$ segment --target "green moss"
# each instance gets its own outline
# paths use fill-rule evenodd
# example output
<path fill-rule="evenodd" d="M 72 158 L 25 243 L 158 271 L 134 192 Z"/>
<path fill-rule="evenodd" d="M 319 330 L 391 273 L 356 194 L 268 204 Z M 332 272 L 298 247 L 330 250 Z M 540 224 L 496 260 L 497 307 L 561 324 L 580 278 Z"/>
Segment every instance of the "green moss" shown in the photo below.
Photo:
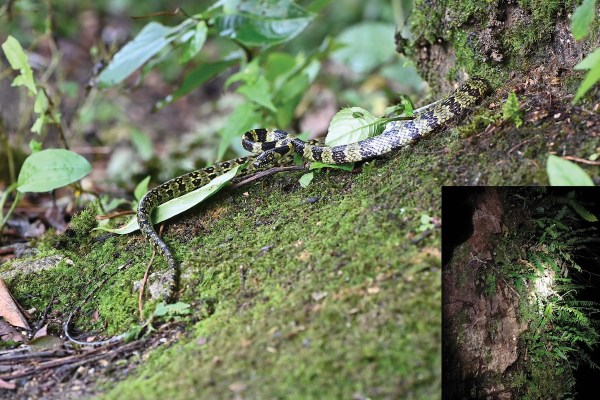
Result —
<path fill-rule="evenodd" d="M 494 88 L 500 87 L 508 77 L 507 71 L 530 69 L 531 55 L 544 50 L 542 43 L 549 43 L 557 21 L 573 11 L 578 2 L 574 0 L 519 0 L 516 5 L 505 6 L 498 4 L 497 0 L 478 1 L 474 0 L 449 0 L 432 2 L 425 0 L 415 1 L 412 29 L 416 37 L 421 39 L 416 42 L 418 46 L 439 44 L 445 42 L 453 49 L 456 56 L 456 63 L 451 69 L 446 79 L 452 80 L 459 70 L 487 79 Z M 502 57 L 502 64 L 492 60 L 489 54 L 482 54 L 482 47 L 488 47 L 496 43 L 496 50 Z M 489 28 L 490 21 L 496 21 L 500 24 L 508 24 L 503 28 L 492 26 L 489 37 L 484 35 L 478 36 L 476 32 Z M 502 9 L 505 15 L 497 16 L 498 9 Z M 541 59 L 547 54 L 538 54 Z"/>
<path fill-rule="evenodd" d="M 74 250 L 82 246 L 88 245 L 92 236 L 90 234 L 97 225 L 96 216 L 100 214 L 99 208 L 96 202 L 90 202 L 82 211 L 75 215 L 73 217 L 65 233 L 59 236 L 49 236 L 52 238 L 50 242 L 53 247 L 59 249 L 69 249 Z"/>
<path fill-rule="evenodd" d="M 435 43 L 438 38 L 443 37 L 443 24 L 444 10 L 448 0 L 441 0 L 438 2 L 436 7 L 432 7 L 429 0 L 416 0 L 413 7 L 412 26 L 412 30 L 422 36 L 429 43 Z"/>
<path fill-rule="evenodd" d="M 486 297 L 490 298 L 496 291 L 496 276 L 494 272 L 495 271 L 488 271 L 485 275 L 485 283 L 484 290 Z"/>
<path fill-rule="evenodd" d="M 422 211 L 439 218 L 439 188 L 436 183 L 425 184 L 418 175 L 404 173 L 411 162 L 402 156 L 360 174 L 335 171 L 320 173 L 306 190 L 296 183 L 300 174 L 283 175 L 262 181 L 250 188 L 218 196 L 205 205 L 205 211 L 189 213 L 170 223 L 166 236 L 177 257 L 183 261 L 182 300 L 194 305 L 196 314 L 205 317 L 192 328 L 193 335 L 171 348 L 156 351 L 133 377 L 109 391 L 105 398 L 187 398 L 198 389 L 207 397 L 223 397 L 232 392 L 232 388 L 244 387 L 243 397 L 330 398 L 372 397 L 435 398 L 440 392 L 441 283 L 440 279 L 439 230 L 414 245 L 409 239 L 417 235 Z M 125 296 L 136 297 L 126 288 L 135 276 L 121 276 L 114 288 L 104 290 L 102 304 L 114 301 L 125 314 L 134 312 L 135 307 Z M 114 315 L 124 321 L 117 310 L 108 310 Z M 134 239 L 121 238 L 121 246 Z M 110 297 L 113 291 L 124 297 Z"/>

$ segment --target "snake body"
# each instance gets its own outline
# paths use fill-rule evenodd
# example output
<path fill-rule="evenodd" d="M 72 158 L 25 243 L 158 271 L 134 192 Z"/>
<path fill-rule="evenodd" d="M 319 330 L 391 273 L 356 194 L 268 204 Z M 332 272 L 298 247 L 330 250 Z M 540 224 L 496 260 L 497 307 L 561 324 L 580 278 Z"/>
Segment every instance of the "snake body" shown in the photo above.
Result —
<path fill-rule="evenodd" d="M 140 201 L 137 212 L 138 224 L 143 235 L 167 261 L 168 269 L 161 279 L 162 283 L 168 288 L 162 296 L 167 302 L 174 299 L 179 277 L 179 266 L 169 248 L 156 232 L 151 221 L 152 212 L 161 204 L 206 185 L 211 180 L 237 166 L 247 164 L 245 175 L 268 164 L 280 163 L 283 157 L 295 153 L 310 161 L 315 161 L 333 164 L 362 161 L 396 150 L 411 144 L 445 126 L 450 121 L 460 117 L 480 101 L 487 93 L 489 89 L 487 82 L 480 78 L 472 78 L 452 94 L 432 107 L 415 115 L 413 120 L 389 122 L 381 134 L 352 144 L 329 147 L 314 144 L 297 139 L 278 129 L 256 129 L 248 131 L 242 136 L 242 144 L 245 149 L 259 155 L 254 157 L 243 157 L 223 162 L 179 176 L 160 185 L 149 191 Z"/>

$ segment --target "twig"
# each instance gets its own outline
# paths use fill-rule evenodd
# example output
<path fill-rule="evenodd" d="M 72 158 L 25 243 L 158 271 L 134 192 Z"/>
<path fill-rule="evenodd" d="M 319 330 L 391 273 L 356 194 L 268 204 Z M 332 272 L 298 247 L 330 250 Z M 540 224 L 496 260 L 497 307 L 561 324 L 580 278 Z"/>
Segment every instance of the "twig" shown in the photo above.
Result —
<path fill-rule="evenodd" d="M 431 229 L 427 229 L 419 234 L 418 236 L 410 240 L 412 244 L 417 244 L 431 234 L 434 231 Z"/>
<path fill-rule="evenodd" d="M 136 211 L 129 210 L 127 211 L 122 211 L 116 212 L 109 214 L 107 214 L 96 216 L 96 220 L 100 221 L 102 220 L 106 220 L 115 218 L 130 215 L 134 215 Z"/>
<path fill-rule="evenodd" d="M 528 142 L 534 139 L 535 138 L 530 138 L 528 139 L 523 141 L 517 144 L 510 149 L 507 153 L 508 154 L 510 154 L 519 147 Z"/>
<path fill-rule="evenodd" d="M 265 177 L 273 175 L 276 173 L 288 171 L 300 171 L 309 169 L 305 165 L 300 166 L 294 165 L 295 166 L 274 167 L 267 170 L 261 171 L 258 172 L 249 176 L 245 179 L 236 183 L 231 186 L 232 189 L 236 189 L 254 181 L 258 180 Z"/>
<path fill-rule="evenodd" d="M 570 156 L 563 156 L 562 158 L 573 161 L 591 165 L 600 165 L 600 161 L 594 161 L 583 159 L 578 157 Z"/>
<path fill-rule="evenodd" d="M 0 357 L 0 363 L 4 365 L 5 364 L 16 363 L 22 361 L 32 361 L 38 359 L 50 358 L 54 358 L 58 357 L 62 355 L 66 355 L 73 354 L 73 351 L 65 350 L 62 349 L 58 350 L 49 351 L 33 352 L 28 352 L 25 354 L 18 354 Z"/>
<path fill-rule="evenodd" d="M 34 335 L 43 327 L 47 319 L 47 315 L 51 308 L 54 300 L 55 299 L 55 295 L 53 294 L 44 311 L 40 320 L 36 325 L 32 333 Z"/>
<path fill-rule="evenodd" d="M 156 253 L 156 249 L 154 247 L 153 252 L 146 269 L 140 286 L 140 290 L 138 304 L 138 308 L 140 316 L 140 320 L 144 322 L 143 305 L 143 295 L 145 288 L 146 283 L 148 279 L 149 273 L 155 257 Z M 164 225 L 161 224 L 159 230 L 158 235 L 162 237 L 162 233 Z"/>
<path fill-rule="evenodd" d="M 59 359 L 37 364 L 32 367 L 22 369 L 16 372 L 0 375 L 0 379 L 8 380 L 20 378 L 35 374 L 42 370 L 64 366 L 70 364 L 75 364 L 80 365 L 96 361 L 106 357 L 112 353 L 117 354 L 131 349 L 137 346 L 141 346 L 141 342 L 132 342 L 119 347 L 113 351 L 106 352 L 108 347 L 93 349 L 84 353 L 69 356 Z M 109 346 L 115 346 L 117 342 L 113 342 Z"/>

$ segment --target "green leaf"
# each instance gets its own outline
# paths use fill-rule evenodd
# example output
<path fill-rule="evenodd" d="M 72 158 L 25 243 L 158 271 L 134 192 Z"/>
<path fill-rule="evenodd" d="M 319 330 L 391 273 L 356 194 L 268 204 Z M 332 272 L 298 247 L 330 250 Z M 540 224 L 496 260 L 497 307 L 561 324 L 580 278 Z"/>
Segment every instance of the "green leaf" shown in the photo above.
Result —
<path fill-rule="evenodd" d="M 278 78 L 282 77 L 287 78 L 289 74 L 297 65 L 297 58 L 287 53 L 277 52 L 268 54 L 266 62 L 264 68 L 264 75 L 269 82 L 275 83 Z"/>
<path fill-rule="evenodd" d="M 236 166 L 226 173 L 217 177 L 204 186 L 158 206 L 152 217 L 153 224 L 156 224 L 175 216 L 195 206 L 217 192 L 227 184 L 230 180 L 234 178 L 240 166 Z M 121 228 L 114 229 L 102 227 L 94 228 L 96 229 L 110 232 L 118 234 L 127 234 L 135 231 L 139 229 L 136 216 Z"/>
<path fill-rule="evenodd" d="M 163 316 L 167 314 L 167 307 L 166 303 L 162 302 L 158 303 L 154 311 L 153 315 L 159 317 Z"/>
<path fill-rule="evenodd" d="M 600 80 L 600 48 L 598 48 L 573 68 L 582 70 L 589 69 L 589 71 L 577 91 L 574 98 L 573 102 L 574 104 L 595 84 Z"/>
<path fill-rule="evenodd" d="M 34 112 L 38 114 L 43 114 L 47 111 L 48 107 L 48 100 L 43 90 L 39 92 L 38 91 L 34 104 Z"/>
<path fill-rule="evenodd" d="M 349 107 L 341 110 L 333 117 L 330 123 L 325 143 L 329 146 L 344 145 L 360 141 L 366 139 L 379 133 L 377 119 L 371 113 L 364 109 L 359 107 Z"/>
<path fill-rule="evenodd" d="M 519 128 L 523 123 L 523 122 L 520 116 L 520 107 L 518 99 L 514 91 L 508 95 L 508 96 L 502 108 L 503 112 L 503 119 L 508 120 L 512 120 L 516 127 Z"/>
<path fill-rule="evenodd" d="M 36 94 L 37 90 L 32 70 L 29 64 L 27 56 L 20 44 L 13 36 L 8 36 L 7 40 L 2 44 L 2 48 L 12 68 L 12 69 L 20 71 L 20 75 L 13 80 L 12 86 L 23 86 L 27 87 L 31 94 Z"/>
<path fill-rule="evenodd" d="M 553 155 L 549 155 L 547 162 L 547 171 L 551 187 L 552 186 L 595 186 L 592 180 L 583 169 L 576 164 Z"/>
<path fill-rule="evenodd" d="M 600 48 L 598 48 L 591 53 L 583 60 L 577 64 L 574 68 L 574 69 L 581 70 L 585 70 L 592 69 L 596 67 L 600 61 Z"/>
<path fill-rule="evenodd" d="M 295 76 L 286 82 L 285 86 L 275 95 L 277 95 L 276 100 L 278 105 L 277 110 L 276 119 L 278 126 L 289 126 L 293 119 L 299 102 L 302 98 L 310 86 L 309 79 L 306 74 L 299 73 Z"/>
<path fill-rule="evenodd" d="M 132 326 L 126 333 L 125 331 L 124 342 L 127 343 L 131 342 L 134 340 L 138 339 L 142 334 L 147 325 L 143 324 L 142 325 L 138 325 Z M 152 329 L 151 325 L 147 328 L 150 330 Z"/>
<path fill-rule="evenodd" d="M 201 21 L 196 24 L 195 30 L 191 32 L 192 34 L 190 38 L 186 42 L 184 47 L 183 52 L 179 60 L 180 64 L 185 64 L 198 54 L 204 45 L 205 41 L 206 41 L 208 29 L 205 21 Z"/>
<path fill-rule="evenodd" d="M 436 226 L 431 222 L 431 218 L 428 214 L 424 213 L 420 215 L 420 225 L 418 229 L 421 232 L 434 228 Z"/>
<path fill-rule="evenodd" d="M 247 102 L 238 106 L 232 113 L 220 133 L 222 138 L 218 149 L 217 160 L 221 160 L 227 150 L 234 140 L 238 140 L 239 136 L 244 132 L 252 128 L 261 120 L 261 116 L 255 109 L 253 103 Z"/>
<path fill-rule="evenodd" d="M 314 177 L 314 173 L 312 172 L 308 172 L 310 173 L 306 173 L 300 177 L 299 182 L 302 187 L 305 188 L 311 183 Z"/>
<path fill-rule="evenodd" d="M 34 133 L 41 134 L 41 131 L 46 121 L 46 119 L 44 115 L 42 115 L 36 119 L 30 130 L 30 131 Z"/>
<path fill-rule="evenodd" d="M 185 315 L 190 314 L 191 310 L 190 309 L 190 305 L 186 303 L 179 302 L 172 304 L 165 304 L 164 302 L 160 302 L 156 307 L 153 316 L 161 317 L 167 315 L 175 316 L 176 315 Z"/>
<path fill-rule="evenodd" d="M 408 96 L 401 94 L 400 97 L 400 104 L 398 105 L 402 110 L 401 114 L 405 116 L 412 117 L 414 114 L 414 106 L 411 100 Z"/>
<path fill-rule="evenodd" d="M 239 61 L 237 60 L 229 60 L 227 61 L 221 61 L 210 63 L 204 63 L 186 75 L 180 87 L 173 93 L 157 103 L 154 108 L 155 110 L 159 110 L 179 99 L 206 82 L 215 77 Z"/>
<path fill-rule="evenodd" d="M 258 58 L 256 58 L 251 62 L 249 63 L 239 71 L 230 76 L 226 81 L 224 87 L 226 89 L 233 83 L 240 81 L 246 82 L 246 83 L 255 81 L 259 76 L 261 72 L 258 63 Z"/>
<path fill-rule="evenodd" d="M 17 190 L 22 193 L 27 192 L 44 192 L 53 190 L 62 187 L 79 180 L 91 172 L 92 168 L 88 161 L 83 157 L 78 154 L 68 150 L 60 149 L 46 149 L 30 155 L 24 162 L 19 174 Z"/>
<path fill-rule="evenodd" d="M 290 40 L 304 30 L 316 16 L 289 0 L 252 0 L 244 1 L 238 0 L 225 2 L 224 9 L 226 15 L 222 15 L 215 18 L 215 25 L 221 36 L 227 37 L 240 42 L 247 46 L 259 46 L 279 44 Z"/>
<path fill-rule="evenodd" d="M 237 90 L 237 92 L 244 95 L 248 100 L 253 102 L 270 110 L 271 111 L 276 112 L 276 108 L 272 101 L 271 96 L 271 89 L 268 82 L 264 76 L 259 76 L 255 81 L 251 83 L 247 83 L 241 86 Z"/>
<path fill-rule="evenodd" d="M 385 39 L 394 36 L 395 27 L 391 24 L 374 22 L 363 22 L 345 29 L 336 40 L 345 46 L 340 48 L 332 54 L 332 58 L 340 63 L 348 66 L 354 71 L 360 74 L 364 74 L 369 72 L 389 60 L 395 53 L 393 41 Z"/>
<path fill-rule="evenodd" d="M 174 40 L 183 32 L 190 27 L 193 21 L 188 19 L 175 27 L 168 27 L 156 22 L 151 22 L 144 27 L 136 37 L 115 54 L 113 59 L 98 77 L 98 83 L 100 87 L 109 87 L 119 83 L 157 54 Z"/>
<path fill-rule="evenodd" d="M 578 7 L 577 7 L 572 16 L 572 21 L 571 28 L 575 39 L 579 40 L 583 38 L 589 34 L 589 27 L 594 18 L 595 14 L 595 0 L 583 0 L 583 3 Z"/>
<path fill-rule="evenodd" d="M 29 141 L 29 147 L 32 153 L 34 153 L 38 152 L 42 150 L 42 143 L 33 139 Z"/>
<path fill-rule="evenodd" d="M 153 145 L 152 141 L 148 135 L 140 130 L 133 128 L 130 133 L 130 138 L 131 142 L 138 153 L 142 159 L 142 160 L 147 161 L 153 156 Z"/>
<path fill-rule="evenodd" d="M 134 190 L 134 195 L 135 199 L 139 202 L 144 195 L 148 192 L 148 187 L 150 180 L 150 176 L 148 176 L 141 181 L 136 186 Z"/>
<path fill-rule="evenodd" d="M 592 213 L 576 202 L 574 201 L 569 201 L 569 204 L 579 216 L 589 222 L 597 222 L 598 218 Z"/>

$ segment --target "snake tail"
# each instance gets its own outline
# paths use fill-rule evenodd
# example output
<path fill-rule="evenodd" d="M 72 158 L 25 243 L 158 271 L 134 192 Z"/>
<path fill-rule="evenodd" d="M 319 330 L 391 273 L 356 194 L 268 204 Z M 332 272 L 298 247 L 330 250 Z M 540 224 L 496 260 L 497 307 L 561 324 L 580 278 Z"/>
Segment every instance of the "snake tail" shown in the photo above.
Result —
<path fill-rule="evenodd" d="M 146 240 L 150 242 L 159 253 L 163 255 L 167 262 L 168 268 L 161 278 L 161 283 L 168 288 L 163 295 L 164 300 L 168 303 L 174 300 L 179 280 L 180 273 L 178 264 L 171 251 L 155 230 L 151 221 L 152 215 L 156 208 L 160 205 L 168 201 L 186 194 L 207 184 L 213 179 L 227 172 L 235 166 L 245 164 L 248 160 L 247 156 L 219 163 L 209 167 L 193 171 L 168 181 L 147 192 L 140 201 L 137 212 L 137 217 L 139 228 Z"/>

